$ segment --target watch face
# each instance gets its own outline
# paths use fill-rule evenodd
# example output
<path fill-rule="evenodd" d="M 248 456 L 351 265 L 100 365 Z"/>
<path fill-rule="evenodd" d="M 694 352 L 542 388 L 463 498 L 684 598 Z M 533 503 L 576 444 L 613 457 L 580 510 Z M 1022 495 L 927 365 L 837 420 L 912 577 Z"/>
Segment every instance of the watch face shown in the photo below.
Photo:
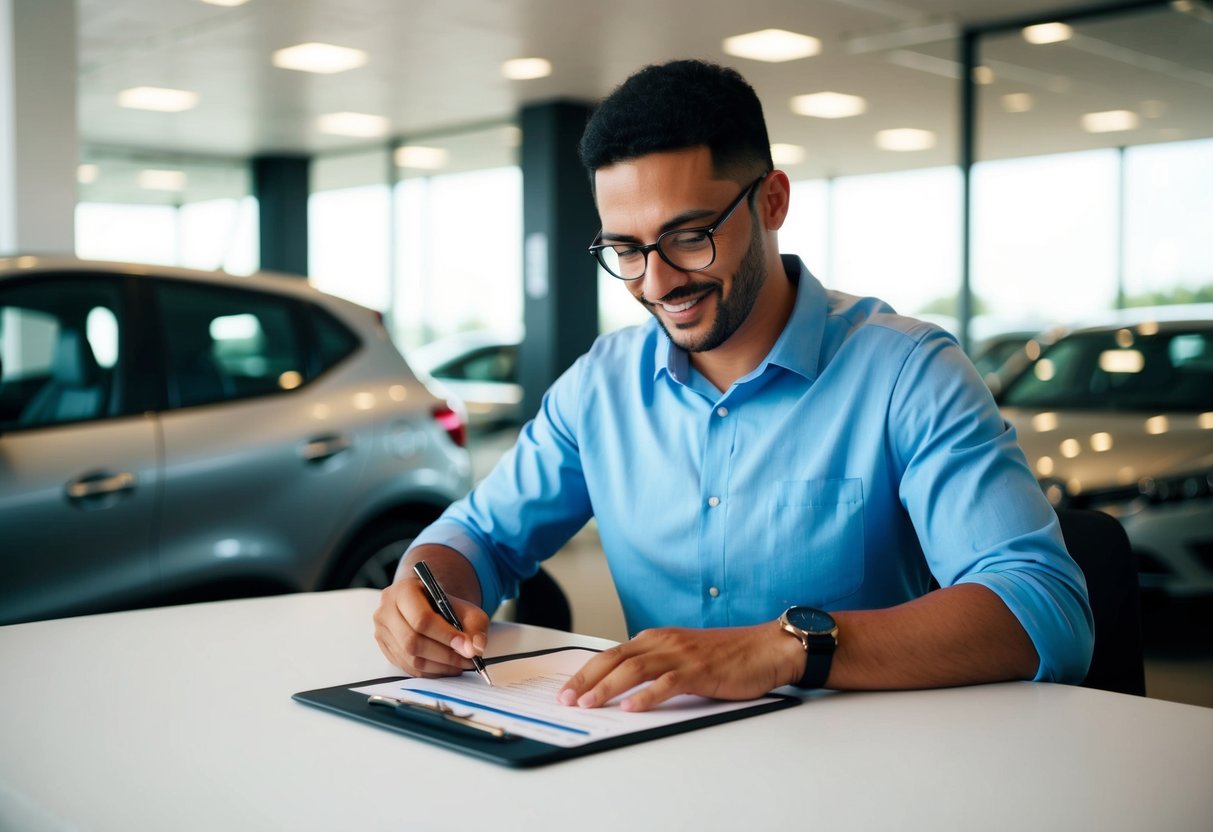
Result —
<path fill-rule="evenodd" d="M 834 630 L 836 626 L 834 619 L 823 611 L 817 609 L 805 607 L 794 607 L 787 611 L 787 619 L 790 624 L 807 632 L 814 634 L 828 633 Z"/>

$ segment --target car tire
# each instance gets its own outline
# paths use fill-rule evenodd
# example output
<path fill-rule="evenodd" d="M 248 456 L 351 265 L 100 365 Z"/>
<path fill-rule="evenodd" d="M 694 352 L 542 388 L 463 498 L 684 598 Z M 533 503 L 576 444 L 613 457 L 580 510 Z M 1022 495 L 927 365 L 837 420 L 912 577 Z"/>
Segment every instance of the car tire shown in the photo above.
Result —
<path fill-rule="evenodd" d="M 420 532 L 428 525 L 428 521 L 394 519 L 375 526 L 358 536 L 346 551 L 328 583 L 329 589 L 358 588 L 382 589 L 391 583 L 401 557 Z"/>

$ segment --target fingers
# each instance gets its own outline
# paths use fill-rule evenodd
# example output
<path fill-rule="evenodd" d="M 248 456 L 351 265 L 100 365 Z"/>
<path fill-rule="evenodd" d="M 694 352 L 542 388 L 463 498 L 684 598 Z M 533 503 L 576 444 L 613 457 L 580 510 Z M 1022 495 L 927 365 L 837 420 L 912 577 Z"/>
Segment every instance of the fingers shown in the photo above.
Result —
<path fill-rule="evenodd" d="M 630 641 L 598 654 L 567 682 L 558 695 L 558 699 L 562 704 L 588 708 L 605 706 L 621 694 L 629 694 L 618 703 L 621 709 L 627 711 L 647 710 L 674 696 L 711 687 L 697 661 L 682 648 L 682 632 L 671 628 L 642 632 Z M 632 689 L 646 682 L 650 683 L 631 693 Z"/>
<path fill-rule="evenodd" d="M 411 675 L 426 676 L 455 675 L 472 668 L 471 656 L 483 652 L 488 626 L 488 618 L 477 606 L 452 598 L 458 616 L 465 621 L 466 633 L 460 633 L 431 608 L 419 581 L 414 578 L 404 578 L 383 591 L 380 605 L 374 614 L 375 638 L 385 658 Z"/>
<path fill-rule="evenodd" d="M 697 630 L 678 628 L 662 628 L 642 632 L 629 641 L 598 654 L 569 679 L 556 696 L 561 704 L 587 708 L 602 707 L 622 696 L 617 703 L 622 711 L 648 710 L 680 694 L 739 700 L 757 697 L 777 686 L 782 658 L 779 648 L 785 646 L 786 634 L 773 623 L 746 627 Z"/>

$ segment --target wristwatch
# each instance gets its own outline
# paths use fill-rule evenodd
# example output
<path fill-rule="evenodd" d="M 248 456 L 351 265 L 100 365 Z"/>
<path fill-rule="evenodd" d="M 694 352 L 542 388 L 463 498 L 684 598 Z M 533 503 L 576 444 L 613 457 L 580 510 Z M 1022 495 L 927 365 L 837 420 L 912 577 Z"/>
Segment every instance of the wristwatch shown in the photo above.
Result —
<path fill-rule="evenodd" d="M 799 639 L 806 653 L 805 671 L 801 679 L 794 684 L 798 688 L 813 689 L 823 687 L 828 677 L 834 653 L 837 646 L 838 626 L 832 616 L 821 610 L 808 607 L 792 606 L 783 612 L 779 619 L 781 628 Z"/>

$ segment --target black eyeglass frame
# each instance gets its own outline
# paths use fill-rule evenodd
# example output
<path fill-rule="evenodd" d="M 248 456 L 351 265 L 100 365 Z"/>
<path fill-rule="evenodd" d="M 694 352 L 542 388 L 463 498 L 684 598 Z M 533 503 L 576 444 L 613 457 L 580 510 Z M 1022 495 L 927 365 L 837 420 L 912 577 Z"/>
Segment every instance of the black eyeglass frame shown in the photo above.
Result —
<path fill-rule="evenodd" d="M 613 244 L 598 243 L 602 236 L 601 230 L 595 238 L 595 242 L 588 247 L 588 251 L 610 275 L 618 279 L 630 282 L 644 277 L 647 273 L 648 254 L 654 250 L 670 266 L 683 272 L 699 272 L 711 267 L 717 256 L 714 234 L 733 214 L 742 203 L 769 175 L 772 171 L 767 171 L 742 190 L 734 200 L 722 213 L 716 221 L 707 226 L 671 229 L 660 234 L 654 242 L 646 245 L 617 243 Z M 667 236 L 686 233 L 702 233 L 706 235 L 711 248 L 711 257 L 705 265 L 694 269 L 687 269 L 672 261 L 660 245 Z M 623 245 L 643 254 L 646 268 L 636 277 L 625 277 L 614 272 L 607 264 L 601 254 L 605 249 L 617 247 Z"/>

